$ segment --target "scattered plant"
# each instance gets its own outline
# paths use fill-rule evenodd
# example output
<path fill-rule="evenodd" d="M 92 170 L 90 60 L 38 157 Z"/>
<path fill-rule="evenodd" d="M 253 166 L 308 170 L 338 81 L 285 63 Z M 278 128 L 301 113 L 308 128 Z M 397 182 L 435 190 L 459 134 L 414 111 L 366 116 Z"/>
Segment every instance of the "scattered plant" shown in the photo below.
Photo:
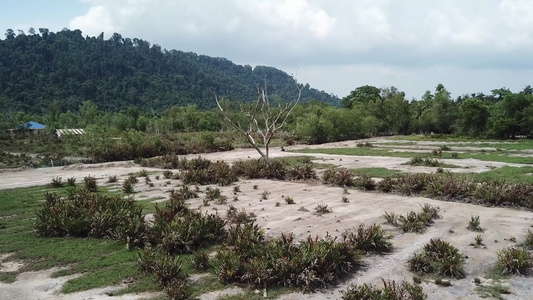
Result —
<path fill-rule="evenodd" d="M 367 175 L 362 175 L 364 176 L 359 176 L 354 179 L 353 183 L 355 187 L 360 189 L 363 190 L 375 190 L 376 188 L 376 184 L 374 180 L 369 176 Z"/>
<path fill-rule="evenodd" d="M 480 221 L 479 216 L 471 216 L 471 218 L 467 227 L 467 229 L 474 231 L 483 231 L 483 230 L 480 226 Z"/>
<path fill-rule="evenodd" d="M 522 248 L 517 248 L 512 247 L 502 250 L 497 253 L 498 257 L 497 266 L 504 274 L 527 274 L 532 265 L 531 261 L 532 259 L 531 255 L 526 249 Z"/>
<path fill-rule="evenodd" d="M 107 182 L 108 183 L 114 183 L 118 181 L 117 176 L 115 175 L 111 175 L 113 176 L 109 176 Z"/>
<path fill-rule="evenodd" d="M 295 202 L 293 198 L 288 196 L 286 197 L 285 198 L 285 202 L 290 205 L 295 204 Z"/>
<path fill-rule="evenodd" d="M 349 203 L 350 202 L 348 198 L 346 196 L 342 196 L 342 202 L 345 203 Z"/>
<path fill-rule="evenodd" d="M 453 152 L 452 151 L 451 156 L 453 159 L 458 159 L 459 158 L 459 154 L 457 152 Z"/>
<path fill-rule="evenodd" d="M 174 175 L 172 171 L 168 170 L 165 170 L 163 173 L 163 177 L 166 179 L 171 179 L 173 175 Z"/>
<path fill-rule="evenodd" d="M 235 224 L 248 223 L 253 221 L 253 218 L 243 209 L 239 210 L 234 207 L 231 204 L 227 210 L 227 218 L 230 222 Z"/>
<path fill-rule="evenodd" d="M 269 195 L 270 195 L 270 192 L 268 191 L 264 191 L 261 195 L 261 199 L 263 200 L 267 200 Z"/>
<path fill-rule="evenodd" d="M 315 212 L 317 215 L 321 215 L 329 213 L 333 212 L 332 211 L 328 206 L 329 205 L 325 204 L 321 203 L 323 204 L 317 204 L 317 206 L 315 208 Z"/>
<path fill-rule="evenodd" d="M 253 189 L 256 190 L 258 189 L 258 185 L 253 185 Z"/>
<path fill-rule="evenodd" d="M 483 243 L 483 239 L 481 235 L 477 235 L 474 240 L 474 247 L 480 247 L 484 245 Z"/>
<path fill-rule="evenodd" d="M 386 222 L 387 223 L 394 226 L 398 226 L 398 217 L 394 212 L 388 213 L 386 210 L 385 213 L 383 216 L 385 218 Z"/>
<path fill-rule="evenodd" d="M 440 145 L 440 150 L 445 151 L 451 151 L 451 147 L 450 147 L 447 145 L 442 145 L 441 147 Z"/>
<path fill-rule="evenodd" d="M 122 187 L 123 192 L 127 194 L 133 194 L 134 192 L 134 188 L 133 183 L 129 180 L 125 180 Z"/>
<path fill-rule="evenodd" d="M 240 186 L 236 185 L 238 186 L 234 186 L 233 189 L 233 193 L 235 194 L 241 192 Z"/>
<path fill-rule="evenodd" d="M 307 164 L 300 165 L 296 165 L 291 169 L 288 171 L 290 181 L 291 180 L 309 180 L 316 179 L 317 175 L 315 170 L 311 164 L 305 163 Z"/>
<path fill-rule="evenodd" d="M 434 159 L 427 157 L 416 156 L 412 158 L 405 164 L 416 166 L 423 166 L 438 167 L 441 163 L 436 159 Z M 438 150 L 434 150 L 434 152 L 436 151 Z"/>
<path fill-rule="evenodd" d="M 529 250 L 533 250 L 533 233 L 532 231 L 528 229 L 525 240 L 523 245 L 525 249 Z"/>

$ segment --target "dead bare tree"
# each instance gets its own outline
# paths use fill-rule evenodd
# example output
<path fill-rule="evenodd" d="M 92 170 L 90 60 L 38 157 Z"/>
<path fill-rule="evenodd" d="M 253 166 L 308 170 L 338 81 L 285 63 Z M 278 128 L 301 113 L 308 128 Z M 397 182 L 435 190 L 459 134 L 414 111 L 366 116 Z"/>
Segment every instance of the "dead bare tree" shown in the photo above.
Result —
<path fill-rule="evenodd" d="M 256 101 L 249 110 L 244 110 L 241 106 L 241 112 L 248 117 L 248 124 L 244 129 L 239 122 L 231 119 L 220 103 L 216 93 L 214 94 L 217 105 L 226 120 L 239 132 L 246 138 L 248 142 L 261 156 L 265 162 L 269 162 L 269 157 L 270 143 L 276 132 L 284 126 L 290 114 L 301 99 L 302 87 L 297 84 L 298 94 L 297 99 L 283 105 L 279 104 L 275 109 L 271 107 L 268 96 L 267 89 L 267 82 L 265 78 L 263 88 L 258 83 L 257 88 L 258 96 Z M 263 138 L 264 151 L 258 144 L 252 135 L 255 131 Z"/>

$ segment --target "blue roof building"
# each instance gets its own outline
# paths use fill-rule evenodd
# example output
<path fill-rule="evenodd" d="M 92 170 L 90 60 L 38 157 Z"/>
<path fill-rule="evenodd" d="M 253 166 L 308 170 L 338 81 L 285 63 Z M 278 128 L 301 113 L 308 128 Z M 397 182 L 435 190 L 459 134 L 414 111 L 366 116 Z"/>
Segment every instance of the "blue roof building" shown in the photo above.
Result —
<path fill-rule="evenodd" d="M 30 129 L 45 129 L 45 125 L 36 122 L 30 121 L 25 123 L 20 126 L 21 128 Z"/>

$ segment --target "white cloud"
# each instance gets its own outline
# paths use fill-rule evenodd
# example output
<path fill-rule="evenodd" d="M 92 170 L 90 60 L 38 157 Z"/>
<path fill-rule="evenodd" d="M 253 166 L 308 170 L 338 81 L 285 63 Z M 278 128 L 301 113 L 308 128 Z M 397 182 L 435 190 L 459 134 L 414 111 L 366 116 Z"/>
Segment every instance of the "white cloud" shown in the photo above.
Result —
<path fill-rule="evenodd" d="M 341 91 L 337 82 L 352 81 L 348 69 L 352 68 L 354 78 L 364 73 L 387 85 L 403 86 L 393 83 L 413 80 L 414 85 L 424 78 L 415 74 L 425 74 L 425 78 L 436 77 L 459 77 L 454 72 L 479 75 L 485 70 L 500 79 L 493 70 L 533 69 L 533 59 L 530 54 L 533 49 L 533 1 L 527 0 L 341 0 L 194 0 L 84 0 L 90 7 L 86 14 L 71 19 L 70 29 L 79 28 L 86 34 L 96 35 L 103 31 L 108 38 L 115 31 L 125 36 L 141 38 L 169 49 L 176 49 L 223 57 L 246 64 L 264 64 L 278 67 L 300 65 L 302 75 L 306 66 L 314 66 L 313 75 L 321 65 L 324 70 L 336 70 L 337 74 L 325 71 L 321 75 L 323 81 L 329 81 L 339 95 L 353 89 L 351 85 Z M 428 70 L 439 73 L 429 76 Z M 340 74 L 349 78 L 340 80 Z M 432 84 L 424 89 L 433 89 Z"/>
<path fill-rule="evenodd" d="M 107 7 L 101 6 L 92 6 L 89 10 L 85 15 L 76 17 L 71 20 L 68 27 L 75 29 L 79 28 L 82 29 L 85 34 L 93 36 L 98 34 L 102 32 L 115 32 L 120 30 L 120 27 L 115 26 L 111 15 Z"/>

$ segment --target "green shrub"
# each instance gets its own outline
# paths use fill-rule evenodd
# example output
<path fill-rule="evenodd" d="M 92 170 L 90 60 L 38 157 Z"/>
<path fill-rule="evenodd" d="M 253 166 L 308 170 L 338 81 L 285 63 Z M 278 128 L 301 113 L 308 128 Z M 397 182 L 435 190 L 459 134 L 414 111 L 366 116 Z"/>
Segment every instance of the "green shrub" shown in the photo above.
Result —
<path fill-rule="evenodd" d="M 244 209 L 238 210 L 232 205 L 230 205 L 227 211 L 227 219 L 232 223 L 239 224 L 244 223 L 248 223 L 253 221 L 253 219 Z"/>
<path fill-rule="evenodd" d="M 61 177 L 54 177 L 50 183 L 49 186 L 53 188 L 58 188 L 63 187 L 64 184 Z"/>
<path fill-rule="evenodd" d="M 463 268 L 464 258 L 457 248 L 456 248 L 449 243 L 438 239 L 431 239 L 430 242 L 424 245 L 422 252 L 414 254 L 408 261 L 409 268 L 411 271 L 460 279 L 460 278 L 464 278 L 465 274 Z"/>
<path fill-rule="evenodd" d="M 249 179 L 275 179 L 284 180 L 287 174 L 287 170 L 285 165 L 282 161 L 274 160 L 270 160 L 269 162 L 265 162 L 262 160 L 249 160 L 245 161 L 238 161 L 233 164 L 233 170 L 237 176 L 243 176 Z"/>
<path fill-rule="evenodd" d="M 524 248 L 528 250 L 533 250 L 533 233 L 532 231 L 528 229 L 524 243 Z"/>
<path fill-rule="evenodd" d="M 285 202 L 290 205 L 295 204 L 295 202 L 293 198 L 288 196 L 286 197 L 285 198 Z"/>
<path fill-rule="evenodd" d="M 394 281 L 386 281 L 382 278 L 383 284 L 383 288 L 378 288 L 374 286 L 365 284 L 361 285 L 352 285 L 342 292 L 342 299 L 345 300 L 423 300 L 427 298 L 427 296 L 423 291 L 422 287 L 416 284 L 412 284 L 405 282 L 399 284 Z"/>
<path fill-rule="evenodd" d="M 471 218 L 468 224 L 467 229 L 474 231 L 482 231 L 484 230 L 480 227 L 480 223 L 479 216 L 471 216 Z"/>
<path fill-rule="evenodd" d="M 109 176 L 107 182 L 110 183 L 114 183 L 118 181 L 117 176 L 115 175 L 111 175 L 113 176 Z"/>
<path fill-rule="evenodd" d="M 133 194 L 134 192 L 134 188 L 133 183 L 129 180 L 125 180 L 122 187 L 123 192 L 127 194 Z"/>
<path fill-rule="evenodd" d="M 354 179 L 353 183 L 356 188 L 367 191 L 375 190 L 376 188 L 376 184 L 375 182 L 370 176 L 366 175 L 361 175 L 363 176 L 359 176 Z"/>
<path fill-rule="evenodd" d="M 348 231 L 343 234 L 345 241 L 350 244 L 356 249 L 360 250 L 364 252 L 374 252 L 379 253 L 388 252 L 392 251 L 392 243 L 389 241 L 392 237 L 385 234 L 381 226 L 374 224 L 367 227 L 361 223 L 355 232 L 351 231 Z"/>
<path fill-rule="evenodd" d="M 328 206 L 329 205 L 325 204 L 321 203 L 323 204 L 317 204 L 317 206 L 315 208 L 315 212 L 317 215 L 321 215 L 329 213 L 333 212 L 332 211 Z"/>
<path fill-rule="evenodd" d="M 74 187 L 75 187 L 76 183 L 76 178 L 74 177 L 69 177 L 71 178 L 67 178 L 67 186 Z"/>
<path fill-rule="evenodd" d="M 505 274 L 526 274 L 532 266 L 532 258 L 530 253 L 526 249 L 522 248 L 518 248 L 510 247 L 512 248 L 504 249 L 497 253 L 498 257 L 497 266 Z"/>
<path fill-rule="evenodd" d="M 289 175 L 289 180 L 309 180 L 316 179 L 317 175 L 315 170 L 311 164 L 305 164 L 301 165 L 296 165 L 291 169 L 290 169 L 288 173 Z"/>
<path fill-rule="evenodd" d="M 421 233 L 435 221 L 432 220 L 439 218 L 438 212 L 438 208 L 433 207 L 428 204 L 421 205 L 422 210 L 421 212 L 409 211 L 405 216 L 401 215 L 397 217 L 397 223 L 394 219 L 396 215 L 385 213 L 384 218 L 385 216 L 386 221 L 391 223 L 392 225 L 399 226 L 403 232 L 414 232 Z"/>
<path fill-rule="evenodd" d="M 85 177 L 84 178 L 84 183 L 85 189 L 89 191 L 90 192 L 96 192 L 97 190 L 97 182 L 95 177 L 87 176 Z"/>
<path fill-rule="evenodd" d="M 199 157 L 183 163 L 181 178 L 185 184 L 198 184 L 202 185 L 211 184 L 228 185 L 237 180 L 237 176 L 233 169 L 224 161 L 218 161 L 214 163 Z"/>
<path fill-rule="evenodd" d="M 165 287 L 175 280 L 183 280 L 187 277 L 183 273 L 182 266 L 183 264 L 180 258 L 167 255 L 151 248 L 147 248 L 139 251 L 139 260 L 137 264 L 140 271 L 147 274 L 152 274 L 155 280 L 160 286 Z"/>
<path fill-rule="evenodd" d="M 194 269 L 200 271 L 204 271 L 208 269 L 209 269 L 210 264 L 209 263 L 209 254 L 205 251 L 196 251 L 193 255 L 192 262 Z"/>
<path fill-rule="evenodd" d="M 226 223 L 217 215 L 203 214 L 194 212 L 188 212 L 184 217 L 176 218 L 160 230 L 160 235 L 154 236 L 154 239 L 161 248 L 170 254 L 184 254 L 191 253 L 203 247 L 220 242 L 225 238 L 227 233 L 224 227 Z"/>
<path fill-rule="evenodd" d="M 329 168 L 324 171 L 323 176 L 323 181 L 325 184 L 329 184 L 337 186 L 346 187 L 354 187 L 354 177 L 353 173 L 349 170 L 345 168 Z"/>
<path fill-rule="evenodd" d="M 137 205 L 133 199 L 119 196 L 108 196 L 90 192 L 86 189 L 77 189 L 70 192 L 67 197 L 63 198 L 54 193 L 46 193 L 43 205 L 36 213 L 35 229 L 38 235 L 50 237 L 62 237 L 66 236 L 77 237 L 109 238 L 127 241 L 130 246 L 142 246 L 146 239 L 146 228 L 142 212 L 142 206 Z"/>
<path fill-rule="evenodd" d="M 278 239 L 267 241 L 257 240 L 257 234 L 251 234 L 252 239 L 245 238 L 249 235 L 242 235 L 234 241 L 236 246 L 219 251 L 213 261 L 213 266 L 216 274 L 222 282 L 231 283 L 240 283 L 249 284 L 256 287 L 273 286 L 300 287 L 308 291 L 331 286 L 341 277 L 353 271 L 358 264 L 359 260 L 357 250 L 352 248 L 348 243 L 342 242 L 338 243 L 331 239 L 309 238 L 298 244 L 294 243 L 292 234 L 282 236 Z"/>

